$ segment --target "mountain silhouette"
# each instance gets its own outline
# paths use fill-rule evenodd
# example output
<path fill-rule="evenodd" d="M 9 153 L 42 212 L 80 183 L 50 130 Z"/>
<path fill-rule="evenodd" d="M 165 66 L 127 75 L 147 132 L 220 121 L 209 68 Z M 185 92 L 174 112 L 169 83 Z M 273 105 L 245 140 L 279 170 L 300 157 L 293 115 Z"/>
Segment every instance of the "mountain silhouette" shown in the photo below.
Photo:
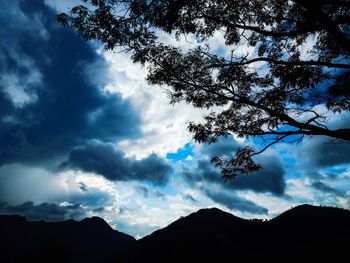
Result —
<path fill-rule="evenodd" d="M 282 262 L 292 260 L 300 260 L 304 258 L 322 259 L 329 258 L 348 258 L 348 246 L 350 242 L 350 211 L 337 208 L 321 207 L 303 205 L 292 209 L 269 221 L 255 220 L 246 220 L 239 218 L 215 208 L 209 209 L 204 209 L 178 220 L 166 227 L 138 241 L 126 258 L 125 262 L 144 262 L 144 260 L 152 262 L 219 262 L 224 259 L 233 262 L 238 259 L 243 259 L 249 262 L 259 262 L 265 259 L 267 262 L 276 261 Z"/>
<path fill-rule="evenodd" d="M 243 259 L 248 262 L 263 261 L 271 262 L 312 259 L 312 261 L 329 259 L 333 262 L 348 258 L 348 246 L 350 242 L 350 211 L 336 208 L 302 205 L 287 211 L 269 221 L 257 220 L 246 220 L 215 208 L 203 209 L 175 221 L 168 226 L 153 233 L 137 241 L 132 237 L 112 229 L 104 220 L 97 217 L 85 219 L 79 222 L 72 220 L 54 223 L 38 222 L 27 222 L 24 217 L 16 216 L 0 216 L 0 262 L 52 262 L 202 262 L 220 262 L 224 260 L 234 262 Z"/>
<path fill-rule="evenodd" d="M 97 217 L 87 218 L 79 222 L 73 220 L 69 220 L 61 222 L 28 222 L 24 217 L 18 216 L 0 216 L 0 262 L 85 262 L 111 262 L 137 241 L 130 236 L 112 229 L 103 219 Z"/>

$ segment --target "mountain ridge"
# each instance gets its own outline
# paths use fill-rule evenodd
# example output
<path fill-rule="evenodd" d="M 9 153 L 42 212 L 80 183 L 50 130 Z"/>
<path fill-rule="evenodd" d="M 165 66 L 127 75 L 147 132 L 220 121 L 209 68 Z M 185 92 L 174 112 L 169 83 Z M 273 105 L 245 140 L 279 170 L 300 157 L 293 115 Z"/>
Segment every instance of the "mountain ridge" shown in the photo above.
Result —
<path fill-rule="evenodd" d="M 152 258 L 152 262 L 182 262 L 184 258 L 198 262 L 218 261 L 236 258 L 243 259 L 250 261 L 257 260 L 278 261 L 288 255 L 289 259 L 299 259 L 303 256 L 323 259 L 329 257 L 340 258 L 347 254 L 347 245 L 350 241 L 350 210 L 327 207 L 319 207 L 308 205 L 301 205 L 291 209 L 270 220 L 243 219 L 218 209 L 202 209 L 178 220 L 163 228 L 139 240 L 125 259 L 126 262 L 139 262 L 145 258 Z M 158 251 L 156 259 L 152 256 L 153 251 Z"/>
<path fill-rule="evenodd" d="M 84 219 L 80 221 L 76 221 L 71 219 L 63 221 L 57 222 L 34 221 L 30 223 L 25 217 L 16 215 L 4 215 L 0 217 L 0 262 L 102 262 L 111 262 L 136 242 L 135 238 L 111 228 L 103 219 L 96 217 Z"/>
<path fill-rule="evenodd" d="M 80 221 L 70 220 L 59 222 L 46 222 L 42 221 L 28 222 L 23 216 L 0 216 L 0 262 L 21 262 L 29 258 L 37 262 L 66 262 L 150 262 L 209 261 L 218 261 L 230 259 L 261 260 L 276 261 L 288 255 L 288 259 L 299 259 L 305 256 L 320 259 L 328 258 L 335 259 L 347 256 L 347 245 L 350 241 L 350 211 L 338 208 L 301 205 L 286 211 L 270 220 L 243 219 L 217 208 L 209 208 L 201 209 L 187 216 L 179 218 L 167 226 L 152 233 L 136 241 L 133 237 L 113 229 L 102 219 L 98 217 L 86 218 Z"/>

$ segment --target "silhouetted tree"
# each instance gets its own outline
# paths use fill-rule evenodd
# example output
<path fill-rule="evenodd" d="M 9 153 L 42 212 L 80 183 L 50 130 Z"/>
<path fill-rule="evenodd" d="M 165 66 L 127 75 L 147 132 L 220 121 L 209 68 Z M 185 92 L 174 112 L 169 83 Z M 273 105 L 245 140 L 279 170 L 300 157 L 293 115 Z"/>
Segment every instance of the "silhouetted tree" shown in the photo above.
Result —
<path fill-rule="evenodd" d="M 90 4 L 74 7 L 69 14 L 60 14 L 57 20 L 66 25 L 75 28 L 83 38 L 100 40 L 108 50 L 122 46 L 126 52 L 131 52 L 132 61 L 147 65 L 148 71 L 147 81 L 152 84 L 166 85 L 169 89 L 171 103 L 186 101 L 195 107 L 216 109 L 205 117 L 203 123 L 190 122 L 188 127 L 197 142 L 216 142 L 220 136 L 235 134 L 240 137 L 259 137 L 265 140 L 265 147 L 257 152 L 249 146 L 239 149 L 234 156 L 219 156 L 213 158 L 213 162 L 222 169 L 222 173 L 225 178 L 232 178 L 239 174 L 255 171 L 261 168 L 252 158 L 274 144 L 289 138 L 300 141 L 304 136 L 324 135 L 337 140 L 350 141 L 350 129 L 346 127 L 331 130 L 324 114 L 327 110 L 339 113 L 350 110 L 349 68 L 350 42 L 349 37 L 350 9 L 350 0 L 256 0 L 252 1 L 234 0 L 90 0 L 82 0 Z M 171 45 L 161 42 L 157 35 L 160 30 L 179 37 L 183 35 L 193 37 L 198 44 L 195 48 L 185 51 Z M 221 32 L 227 48 L 230 52 L 214 52 L 207 41 L 217 32 Z M 302 53 L 309 47 L 308 59 Z"/>

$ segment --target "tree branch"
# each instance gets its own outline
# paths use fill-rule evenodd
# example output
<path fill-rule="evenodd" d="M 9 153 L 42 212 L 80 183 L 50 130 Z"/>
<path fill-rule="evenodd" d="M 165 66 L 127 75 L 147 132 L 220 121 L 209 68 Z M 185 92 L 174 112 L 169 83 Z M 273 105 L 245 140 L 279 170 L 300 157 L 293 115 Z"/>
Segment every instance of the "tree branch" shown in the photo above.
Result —
<path fill-rule="evenodd" d="M 260 57 L 249 60 L 248 60 L 241 62 L 237 62 L 223 63 L 224 66 L 246 65 L 258 62 L 267 62 L 275 64 L 283 65 L 300 66 L 308 65 L 315 66 L 322 66 L 330 68 L 341 68 L 350 69 L 350 65 L 349 64 L 335 63 L 319 61 L 309 60 L 311 61 L 288 61 L 278 60 L 270 58 L 264 57 Z"/>
<path fill-rule="evenodd" d="M 219 63 L 214 63 L 207 67 L 205 68 L 207 69 L 217 67 L 238 66 L 242 66 L 252 64 L 258 62 L 265 62 L 282 65 L 299 66 L 308 66 L 306 65 L 315 66 L 322 66 L 330 68 L 339 68 L 350 69 L 350 64 L 338 63 L 334 63 L 327 61 L 318 61 L 314 60 L 304 61 L 289 61 L 279 60 L 267 57 L 259 57 L 248 60 L 247 59 L 246 61 L 244 56 L 240 62 L 234 61 L 236 62 L 226 62 L 222 61 L 208 52 L 196 50 L 196 52 L 199 52 L 214 60 L 218 62 Z"/>
<path fill-rule="evenodd" d="M 328 34 L 332 36 L 335 42 L 349 55 L 350 53 L 350 41 L 340 29 L 336 23 L 327 15 L 324 13 L 320 4 L 319 0 L 295 0 L 295 3 L 296 2 L 303 6 L 311 16 L 317 18 L 317 22 L 324 28 L 327 30 Z"/>
<path fill-rule="evenodd" d="M 320 26 L 315 26 L 311 27 L 311 26 L 301 29 L 290 31 L 276 31 L 264 30 L 258 27 L 249 25 L 244 25 L 235 23 L 231 23 L 227 20 L 222 19 L 204 14 L 199 18 L 204 18 L 210 20 L 220 23 L 225 26 L 228 27 L 236 28 L 240 29 L 253 31 L 260 34 L 267 36 L 276 37 L 293 37 L 298 36 L 302 34 L 308 33 L 321 30 L 324 29 Z"/>
<path fill-rule="evenodd" d="M 284 135 L 278 138 L 269 144 L 264 147 L 264 148 L 257 152 L 252 153 L 250 156 L 250 157 L 260 154 L 273 145 L 279 142 L 285 138 L 291 135 L 289 134 L 285 134 L 287 135 Z"/>

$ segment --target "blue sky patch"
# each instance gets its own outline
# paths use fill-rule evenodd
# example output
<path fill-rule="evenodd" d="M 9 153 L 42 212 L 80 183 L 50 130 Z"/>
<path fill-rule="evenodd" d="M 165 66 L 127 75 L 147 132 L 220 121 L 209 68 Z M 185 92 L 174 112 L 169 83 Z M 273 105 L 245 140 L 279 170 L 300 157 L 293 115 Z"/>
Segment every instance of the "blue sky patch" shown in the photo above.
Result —
<path fill-rule="evenodd" d="M 190 143 L 188 143 L 184 145 L 184 147 L 178 149 L 176 153 L 167 153 L 166 157 L 167 159 L 175 162 L 179 161 L 183 161 L 187 159 L 189 156 L 193 156 L 193 152 L 194 146 Z"/>

